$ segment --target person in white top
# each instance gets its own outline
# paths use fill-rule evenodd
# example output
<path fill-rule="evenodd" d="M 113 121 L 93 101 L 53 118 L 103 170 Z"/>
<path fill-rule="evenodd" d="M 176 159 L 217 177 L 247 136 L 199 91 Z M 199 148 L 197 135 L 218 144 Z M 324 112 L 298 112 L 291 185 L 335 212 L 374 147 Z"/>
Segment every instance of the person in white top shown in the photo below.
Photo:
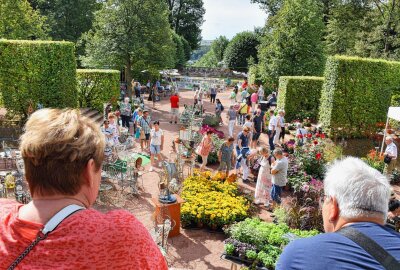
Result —
<path fill-rule="evenodd" d="M 297 123 L 296 126 L 297 127 L 296 131 L 297 145 L 302 146 L 304 144 L 305 138 L 306 137 L 308 132 L 307 130 L 303 128 L 301 123 Z"/>
<path fill-rule="evenodd" d="M 388 163 L 385 167 L 386 175 L 390 177 L 393 171 L 396 166 L 397 156 L 397 147 L 395 143 L 393 142 L 393 138 L 389 136 L 385 138 L 385 143 L 387 146 L 384 155 L 390 157 L 391 159 L 390 163 Z"/>
<path fill-rule="evenodd" d="M 272 151 L 275 149 L 274 144 L 274 138 L 276 131 L 277 119 L 274 114 L 274 111 L 272 110 L 270 110 L 270 118 L 268 128 L 269 144 L 271 152 Z"/>
<path fill-rule="evenodd" d="M 250 134 L 249 137 L 249 146 L 251 146 L 252 140 L 252 136 L 254 131 L 252 119 L 251 121 L 251 115 L 247 114 L 245 118 L 245 122 L 242 127 L 248 127 L 250 131 L 249 134 Z"/>
<path fill-rule="evenodd" d="M 264 97 L 264 90 L 262 85 L 260 85 L 260 86 L 257 93 L 258 95 L 258 102 L 263 101 Z"/>
<path fill-rule="evenodd" d="M 264 147 L 260 147 L 257 152 L 262 156 L 260 162 L 260 169 L 258 175 L 257 181 L 254 198 L 255 198 L 254 203 L 257 204 L 264 203 L 266 207 L 269 207 L 269 191 L 271 187 L 271 165 L 275 160 L 268 149 Z"/>
<path fill-rule="evenodd" d="M 278 116 L 276 118 L 276 131 L 273 142 L 275 144 L 279 144 L 280 132 L 281 134 L 282 128 L 282 116 L 283 110 L 279 110 L 278 112 Z"/>
<path fill-rule="evenodd" d="M 162 165 L 162 161 L 161 150 L 163 150 L 164 139 L 164 135 L 162 130 L 159 127 L 159 121 L 154 121 L 153 124 L 153 128 L 150 133 L 150 139 L 151 137 L 150 145 L 150 149 L 151 157 L 150 155 L 151 162 L 151 166 L 149 171 L 153 171 L 154 170 L 153 166 L 154 162 L 154 158 L 157 154 L 157 157 L 160 168 Z"/>

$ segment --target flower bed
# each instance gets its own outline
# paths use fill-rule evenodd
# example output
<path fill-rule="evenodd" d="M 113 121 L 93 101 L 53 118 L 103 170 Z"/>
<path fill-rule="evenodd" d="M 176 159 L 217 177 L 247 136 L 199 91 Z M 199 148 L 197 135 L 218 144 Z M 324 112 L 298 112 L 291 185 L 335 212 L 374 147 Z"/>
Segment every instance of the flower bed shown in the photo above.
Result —
<path fill-rule="evenodd" d="M 240 195 L 236 183 L 232 183 L 236 180 L 232 176 L 227 178 L 221 172 L 212 177 L 210 172 L 200 173 L 196 170 L 193 175 L 185 179 L 183 184 L 184 188 L 181 194 L 182 198 L 186 201 L 183 205 L 181 211 L 181 219 L 183 226 L 191 226 L 202 227 L 205 225 L 213 229 L 217 229 L 235 222 L 243 220 L 248 216 L 250 206 L 250 202 L 244 197 Z"/>
<path fill-rule="evenodd" d="M 269 269 L 274 269 L 277 260 L 283 249 L 283 247 L 289 243 L 289 239 L 307 237 L 318 234 L 318 231 L 314 230 L 310 231 L 303 231 L 296 229 L 290 229 L 287 225 L 283 224 L 266 223 L 257 218 L 249 219 L 248 219 L 230 226 L 226 231 L 229 237 L 225 242 L 225 252 L 228 257 L 230 256 L 234 259 L 238 259 L 242 261 L 250 267 L 265 267 Z"/>

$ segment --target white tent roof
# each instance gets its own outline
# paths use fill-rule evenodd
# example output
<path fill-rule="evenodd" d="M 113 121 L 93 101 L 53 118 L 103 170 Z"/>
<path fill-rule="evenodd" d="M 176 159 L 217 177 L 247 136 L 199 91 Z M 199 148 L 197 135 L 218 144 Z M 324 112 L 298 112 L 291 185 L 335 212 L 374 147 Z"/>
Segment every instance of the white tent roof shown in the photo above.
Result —
<path fill-rule="evenodd" d="M 388 117 L 394 119 L 398 121 L 400 121 L 400 107 L 389 107 L 388 113 Z"/>

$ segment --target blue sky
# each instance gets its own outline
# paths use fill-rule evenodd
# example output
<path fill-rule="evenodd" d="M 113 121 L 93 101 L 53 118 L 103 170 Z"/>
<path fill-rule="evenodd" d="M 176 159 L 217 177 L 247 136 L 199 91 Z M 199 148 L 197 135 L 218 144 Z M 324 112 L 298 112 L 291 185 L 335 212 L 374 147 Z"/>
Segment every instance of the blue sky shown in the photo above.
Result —
<path fill-rule="evenodd" d="M 204 18 L 205 21 L 202 27 L 202 36 L 204 40 L 211 40 L 221 35 L 224 35 L 230 39 L 237 33 L 247 30 L 253 30 L 255 26 L 263 26 L 267 17 L 267 14 L 259 8 L 258 4 L 251 4 L 249 0 L 203 0 L 206 11 Z"/>

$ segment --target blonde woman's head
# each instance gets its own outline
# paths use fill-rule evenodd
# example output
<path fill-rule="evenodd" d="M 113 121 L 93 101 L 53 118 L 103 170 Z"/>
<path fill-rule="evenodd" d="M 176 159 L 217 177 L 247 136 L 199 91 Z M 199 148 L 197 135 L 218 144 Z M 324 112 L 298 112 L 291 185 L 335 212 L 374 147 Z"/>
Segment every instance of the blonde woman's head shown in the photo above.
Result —
<path fill-rule="evenodd" d="M 20 148 L 22 156 L 24 160 L 26 177 L 32 196 L 68 195 L 73 196 L 78 193 L 85 182 L 83 173 L 89 161 L 93 160 L 96 171 L 100 170 L 104 155 L 105 142 L 104 137 L 99 128 L 93 121 L 81 115 L 79 111 L 68 109 L 63 110 L 57 109 L 42 109 L 32 114 L 25 126 L 25 131 L 21 138 Z"/>

